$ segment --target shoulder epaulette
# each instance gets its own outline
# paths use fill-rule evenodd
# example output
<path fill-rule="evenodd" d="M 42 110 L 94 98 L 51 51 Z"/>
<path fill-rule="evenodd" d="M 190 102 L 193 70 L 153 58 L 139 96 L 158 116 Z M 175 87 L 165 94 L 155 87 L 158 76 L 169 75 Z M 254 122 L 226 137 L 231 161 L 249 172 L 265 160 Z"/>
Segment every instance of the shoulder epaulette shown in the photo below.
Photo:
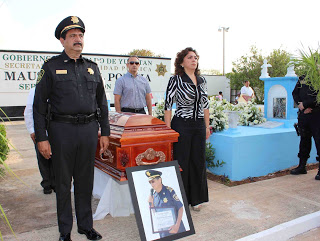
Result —
<path fill-rule="evenodd" d="M 57 56 L 52 56 L 52 57 L 45 60 L 45 63 L 49 62 L 51 60 L 56 59 L 61 55 L 55 55 Z"/>
<path fill-rule="evenodd" d="M 97 63 L 90 59 L 85 57 L 83 57 L 83 59 L 89 62 L 97 65 Z"/>
<path fill-rule="evenodd" d="M 171 187 L 167 186 L 166 187 L 171 193 L 173 190 Z"/>

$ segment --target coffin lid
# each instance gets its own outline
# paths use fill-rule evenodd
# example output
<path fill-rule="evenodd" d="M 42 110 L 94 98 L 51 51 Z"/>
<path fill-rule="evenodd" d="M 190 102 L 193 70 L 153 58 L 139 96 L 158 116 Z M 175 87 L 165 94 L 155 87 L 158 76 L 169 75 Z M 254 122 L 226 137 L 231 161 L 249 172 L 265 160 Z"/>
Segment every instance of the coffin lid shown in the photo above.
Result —
<path fill-rule="evenodd" d="M 149 115 L 144 114 L 124 113 L 110 112 L 109 115 L 110 128 L 111 132 L 110 137 L 112 139 L 117 139 L 123 144 L 136 143 L 134 144 L 143 143 L 147 141 L 177 141 L 179 134 L 170 128 L 166 126 L 165 122 L 164 122 L 159 119 Z"/>
<path fill-rule="evenodd" d="M 140 114 L 131 113 L 125 112 L 120 113 L 116 112 L 109 112 L 109 119 L 110 125 L 125 127 L 135 127 L 148 126 L 161 125 L 165 125 L 165 123 L 157 118 L 154 117 L 150 115 Z"/>

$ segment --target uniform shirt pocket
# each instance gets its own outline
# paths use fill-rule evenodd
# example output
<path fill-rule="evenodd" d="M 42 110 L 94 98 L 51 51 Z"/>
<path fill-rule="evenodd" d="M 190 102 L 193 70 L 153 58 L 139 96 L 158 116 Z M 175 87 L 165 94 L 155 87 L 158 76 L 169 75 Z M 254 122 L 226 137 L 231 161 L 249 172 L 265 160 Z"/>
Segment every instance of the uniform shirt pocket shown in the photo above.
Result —
<path fill-rule="evenodd" d="M 72 79 L 67 77 L 66 75 L 64 78 L 60 78 L 56 80 L 56 88 L 60 91 L 65 94 L 71 94 L 74 89 L 74 87 Z"/>
<path fill-rule="evenodd" d="M 92 76 L 88 77 L 86 75 L 86 83 L 88 92 L 92 94 L 95 93 L 96 93 L 97 86 L 99 82 L 98 81 L 95 77 Z"/>

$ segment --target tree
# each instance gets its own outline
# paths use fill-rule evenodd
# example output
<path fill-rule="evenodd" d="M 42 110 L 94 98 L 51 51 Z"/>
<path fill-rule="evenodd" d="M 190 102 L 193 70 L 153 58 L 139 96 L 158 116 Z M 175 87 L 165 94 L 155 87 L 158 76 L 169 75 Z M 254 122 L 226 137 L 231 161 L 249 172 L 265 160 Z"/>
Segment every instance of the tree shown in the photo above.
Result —
<path fill-rule="evenodd" d="M 143 49 L 133 49 L 132 51 L 126 54 L 127 55 L 131 55 L 129 56 L 134 55 L 140 56 L 153 57 L 162 57 L 161 55 L 157 55 L 153 52 L 151 50 Z"/>
<path fill-rule="evenodd" d="M 290 61 L 290 54 L 284 50 L 278 49 L 277 50 L 273 50 L 267 58 L 269 64 L 273 65 L 271 66 L 273 67 L 269 68 L 268 72 L 271 77 L 276 77 L 285 76 L 287 72 L 287 68 Z"/>
<path fill-rule="evenodd" d="M 243 85 L 244 80 L 250 80 L 250 86 L 254 89 L 257 100 L 257 103 L 262 103 L 264 96 L 264 82 L 258 78 L 261 76 L 261 67 L 265 58 L 273 66 L 267 69 L 270 77 L 274 77 L 285 76 L 290 58 L 290 54 L 284 50 L 281 49 L 273 50 L 268 56 L 264 57 L 261 52 L 261 50 L 258 50 L 256 46 L 251 46 L 250 53 L 242 57 L 236 61 L 232 63 L 233 65 L 232 72 L 225 75 L 230 79 L 230 84 L 231 88 L 239 90 Z"/>

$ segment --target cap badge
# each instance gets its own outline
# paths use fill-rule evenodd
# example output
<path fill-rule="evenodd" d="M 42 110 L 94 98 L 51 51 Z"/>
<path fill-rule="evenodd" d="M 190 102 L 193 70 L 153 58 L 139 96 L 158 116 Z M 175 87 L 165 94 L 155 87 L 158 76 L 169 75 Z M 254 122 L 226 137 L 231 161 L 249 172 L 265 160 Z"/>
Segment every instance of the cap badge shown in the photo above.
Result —
<path fill-rule="evenodd" d="M 146 172 L 147 176 L 150 176 L 151 175 L 149 171 Z"/>
<path fill-rule="evenodd" d="M 71 19 L 71 21 L 75 24 L 79 22 L 79 21 L 78 17 L 74 16 L 72 16 Z"/>
<path fill-rule="evenodd" d="M 94 73 L 93 69 L 89 68 L 87 69 L 89 74 L 91 75 L 95 74 Z"/>

